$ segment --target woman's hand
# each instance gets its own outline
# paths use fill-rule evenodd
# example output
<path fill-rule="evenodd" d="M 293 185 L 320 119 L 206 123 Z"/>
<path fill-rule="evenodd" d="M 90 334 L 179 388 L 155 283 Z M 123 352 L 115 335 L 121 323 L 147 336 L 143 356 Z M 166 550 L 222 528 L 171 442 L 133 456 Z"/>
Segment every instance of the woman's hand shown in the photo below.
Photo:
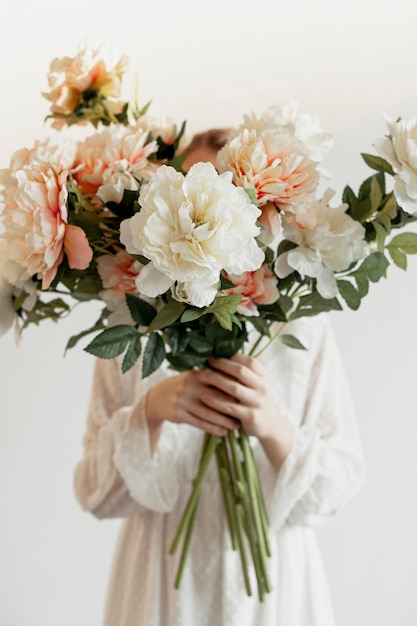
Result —
<path fill-rule="evenodd" d="M 230 416 L 211 408 L 202 402 L 202 397 L 206 394 L 210 394 L 214 392 L 205 382 L 198 371 L 191 370 L 168 378 L 158 383 L 150 389 L 147 395 L 146 411 L 150 434 L 152 448 L 154 447 L 161 425 L 164 420 L 176 423 L 185 423 L 196 427 L 208 433 L 219 436 L 225 436 L 229 430 L 239 428 L 239 422 Z"/>
<path fill-rule="evenodd" d="M 271 463 L 278 469 L 290 450 L 294 439 L 295 430 L 288 420 L 282 416 L 274 405 L 270 396 L 267 373 L 259 361 L 247 355 L 238 354 L 229 359 L 209 359 L 210 369 L 198 371 L 188 371 L 164 380 L 153 387 L 148 393 L 146 408 L 152 448 L 154 448 L 163 420 L 179 423 L 187 423 L 214 435 L 225 436 L 230 429 L 236 429 L 241 425 L 248 434 L 258 437 Z"/>

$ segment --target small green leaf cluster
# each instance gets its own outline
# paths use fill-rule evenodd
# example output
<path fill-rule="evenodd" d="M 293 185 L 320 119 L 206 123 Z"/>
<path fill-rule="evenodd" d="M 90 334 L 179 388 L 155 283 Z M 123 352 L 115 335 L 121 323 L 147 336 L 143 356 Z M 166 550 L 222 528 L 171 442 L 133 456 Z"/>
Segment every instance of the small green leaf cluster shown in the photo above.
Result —
<path fill-rule="evenodd" d="M 239 351 L 247 340 L 246 326 L 235 313 L 241 297 L 234 295 L 217 297 L 209 307 L 199 309 L 177 301 L 168 295 L 159 311 L 152 305 L 139 297 L 128 294 L 126 300 L 135 325 L 119 325 L 104 329 L 85 347 L 86 351 L 100 358 L 114 358 L 124 354 L 122 362 L 122 371 L 126 372 L 131 368 L 143 352 L 142 376 L 146 377 L 159 368 L 165 358 L 176 371 L 205 367 L 210 356 L 231 357 Z"/>

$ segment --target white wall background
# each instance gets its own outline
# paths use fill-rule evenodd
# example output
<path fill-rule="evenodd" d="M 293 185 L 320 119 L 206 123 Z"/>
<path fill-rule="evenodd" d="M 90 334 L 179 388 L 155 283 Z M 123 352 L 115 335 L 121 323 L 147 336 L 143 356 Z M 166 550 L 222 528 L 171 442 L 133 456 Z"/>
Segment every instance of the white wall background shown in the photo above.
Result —
<path fill-rule="evenodd" d="M 7 167 L 11 152 L 43 136 L 48 103 L 41 96 L 50 62 L 56 56 L 72 55 L 84 41 L 108 42 L 129 55 L 133 72 L 138 71 L 140 103 L 153 99 L 153 111 L 170 114 L 180 122 L 187 117 L 190 131 L 239 122 L 243 113 L 253 108 L 292 98 L 299 100 L 301 110 L 319 116 L 323 127 L 335 135 L 335 147 L 325 163 L 334 173 L 333 185 L 339 193 L 347 182 L 355 188 L 369 173 L 358 153 L 372 151 L 372 142 L 386 132 L 382 112 L 407 117 L 417 113 L 416 36 L 417 5 L 407 0 L 395 1 L 351 0 L 343 6 L 330 0 L 284 2 L 269 0 L 222 0 L 142 3 L 129 0 L 119 3 L 74 0 L 63 6 L 49 0 L 16 0 L 2 9 L 2 34 L 0 38 L 1 113 L 0 118 L 0 167 Z M 67 337 L 87 326 L 95 316 L 94 308 L 80 308 L 65 323 L 29 329 L 17 348 L 11 334 L 0 339 L 1 407 L 0 430 L 0 488 L 2 509 L 0 519 L 0 626 L 99 626 L 118 521 L 99 521 L 80 510 L 72 491 L 72 473 L 80 456 L 93 359 L 78 348 L 62 358 Z M 415 584 L 417 579 L 416 494 L 416 444 L 417 258 L 411 257 L 407 273 L 391 267 L 387 280 L 375 285 L 359 311 L 337 313 L 332 317 L 351 384 L 368 465 L 368 478 L 362 491 L 337 520 L 319 531 L 339 626 L 415 626 L 417 619 Z"/>

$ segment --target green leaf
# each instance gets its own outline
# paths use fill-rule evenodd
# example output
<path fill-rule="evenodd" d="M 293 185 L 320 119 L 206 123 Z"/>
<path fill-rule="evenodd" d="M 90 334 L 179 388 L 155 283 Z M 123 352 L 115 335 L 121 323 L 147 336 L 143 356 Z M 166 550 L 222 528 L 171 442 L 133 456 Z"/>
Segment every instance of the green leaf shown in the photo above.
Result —
<path fill-rule="evenodd" d="M 152 330 L 160 330 L 175 323 L 181 316 L 185 309 L 185 304 L 172 299 L 161 309 L 153 320 L 151 324 Z"/>
<path fill-rule="evenodd" d="M 379 252 L 375 252 L 367 256 L 359 268 L 353 272 L 353 276 L 358 276 L 362 274 L 364 276 L 368 279 L 373 282 L 378 282 L 384 275 L 389 263 L 383 253 Z"/>
<path fill-rule="evenodd" d="M 282 334 L 278 336 L 280 341 L 286 345 L 287 346 L 296 349 L 306 350 L 305 346 L 294 336 L 290 334 Z"/>
<path fill-rule="evenodd" d="M 284 253 L 297 247 L 297 244 L 291 241 L 283 239 L 278 246 L 277 255 L 278 256 Z"/>
<path fill-rule="evenodd" d="M 375 220 L 376 221 L 372 221 L 372 225 L 376 233 L 376 239 L 378 250 L 381 254 L 384 250 L 385 246 L 385 240 L 388 233 L 384 226 Z"/>
<path fill-rule="evenodd" d="M 173 355 L 175 355 L 181 352 L 187 347 L 189 334 L 186 327 L 179 324 L 180 325 L 174 325 L 169 327 L 164 330 L 164 335 Z"/>
<path fill-rule="evenodd" d="M 358 202 L 358 200 L 355 194 L 351 188 L 351 187 L 347 185 L 344 189 L 343 192 L 342 197 L 342 201 L 347 204 L 348 204 L 349 208 L 348 213 L 352 214 L 352 212 L 355 208 Z"/>
<path fill-rule="evenodd" d="M 373 213 L 377 211 L 381 203 L 383 197 L 381 191 L 380 187 L 375 177 L 373 177 L 371 181 L 370 196 L 371 211 Z"/>
<path fill-rule="evenodd" d="M 391 258 L 395 265 L 404 270 L 408 269 L 407 268 L 407 258 L 406 254 L 399 249 L 400 248 L 388 248 L 388 252 L 389 252 Z"/>
<path fill-rule="evenodd" d="M 198 353 L 203 354 L 210 354 L 211 350 L 212 350 L 212 346 L 211 342 L 207 340 L 205 336 L 201 335 L 199 331 L 189 333 L 189 337 L 188 346 L 193 350 Z"/>
<path fill-rule="evenodd" d="M 225 329 L 231 331 L 233 326 L 233 316 L 242 297 L 240 294 L 232 294 L 231 295 L 216 297 L 212 304 L 206 309 L 205 313 L 213 313 L 220 325 Z"/>
<path fill-rule="evenodd" d="M 138 324 L 145 327 L 149 326 L 157 314 L 156 310 L 151 304 L 140 298 L 131 294 L 126 294 L 126 301 L 131 315 L 133 320 Z"/>
<path fill-rule="evenodd" d="M 369 281 L 365 275 L 363 274 L 353 274 L 354 278 L 356 282 L 359 294 L 361 298 L 362 298 L 368 294 L 369 288 Z"/>
<path fill-rule="evenodd" d="M 361 296 L 359 292 L 352 284 L 352 283 L 346 280 L 338 280 L 337 285 L 340 293 L 346 303 L 351 309 L 356 310 L 359 308 L 361 301 Z"/>
<path fill-rule="evenodd" d="M 342 307 L 337 298 L 329 298 L 331 299 L 323 298 L 317 291 L 301 297 L 297 309 L 290 315 L 288 319 L 291 320 L 307 316 L 314 316 L 322 312 L 327 312 L 333 310 L 342 310 Z"/>
<path fill-rule="evenodd" d="M 110 359 L 120 355 L 126 348 L 131 340 L 136 338 L 138 331 L 130 325 L 119 325 L 104 330 L 91 341 L 84 349 L 87 352 L 99 358 Z"/>
<path fill-rule="evenodd" d="M 406 254 L 417 254 L 417 233 L 408 232 L 406 233 L 399 234 L 393 237 L 387 247 L 389 250 L 395 248 L 399 249 Z"/>
<path fill-rule="evenodd" d="M 165 359 L 166 355 L 164 343 L 161 337 L 158 333 L 154 332 L 149 335 L 144 352 L 142 372 L 142 378 L 145 378 L 157 370 Z"/>
<path fill-rule="evenodd" d="M 91 333 L 96 332 L 103 329 L 104 327 L 103 323 L 100 321 L 95 324 L 95 325 L 88 329 L 83 331 L 78 334 L 71 337 L 68 341 L 65 348 L 65 352 L 70 349 L 74 347 L 79 341 L 81 339 Z"/>
<path fill-rule="evenodd" d="M 379 217 L 387 215 L 393 219 L 395 218 L 398 212 L 398 207 L 396 199 L 392 192 L 386 196 L 385 195 L 384 201 L 381 207 L 378 212 Z"/>
<path fill-rule="evenodd" d="M 140 356 L 142 347 L 142 338 L 139 334 L 134 338 L 132 338 L 129 344 L 123 359 L 122 364 L 122 373 L 124 373 L 131 369 L 136 362 Z"/>
<path fill-rule="evenodd" d="M 382 172 L 385 172 L 393 176 L 395 173 L 392 167 L 386 160 L 381 157 L 370 154 L 365 153 L 361 153 L 361 155 L 366 164 L 372 169 Z"/>
<path fill-rule="evenodd" d="M 176 371 L 186 371 L 190 370 L 194 368 L 202 368 L 206 366 L 207 362 L 207 356 L 195 354 L 196 353 L 186 353 L 175 356 L 171 354 L 167 354 L 167 360 Z"/>
<path fill-rule="evenodd" d="M 181 323 L 185 323 L 193 321 L 201 317 L 206 311 L 206 309 L 202 308 L 187 308 L 184 312 L 181 317 Z"/>

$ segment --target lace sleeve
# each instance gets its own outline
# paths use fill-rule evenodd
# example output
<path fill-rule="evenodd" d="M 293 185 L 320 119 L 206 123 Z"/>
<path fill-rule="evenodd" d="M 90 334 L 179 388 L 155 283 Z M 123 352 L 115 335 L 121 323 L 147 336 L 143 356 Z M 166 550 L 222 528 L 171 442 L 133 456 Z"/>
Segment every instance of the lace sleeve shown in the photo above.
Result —
<path fill-rule="evenodd" d="M 151 455 L 145 410 L 146 393 L 149 387 L 169 374 L 162 368 L 146 380 L 141 380 L 140 364 L 122 376 L 118 360 L 107 361 L 98 359 L 95 366 L 87 427 L 84 439 L 84 454 L 75 471 L 75 494 L 83 508 L 90 511 L 98 517 L 112 517 L 127 516 L 146 510 L 165 512 L 173 508 L 179 492 L 179 483 L 175 460 L 179 447 L 176 443 L 178 437 L 176 425 L 164 422 L 155 453 Z"/>
<path fill-rule="evenodd" d="M 351 396 L 343 366 L 338 352 L 330 325 L 327 321 L 323 326 L 323 330 L 319 349 L 313 364 L 301 422 L 297 428 L 295 442 L 271 488 L 270 507 L 271 522 L 273 526 L 280 527 L 284 524 L 317 526 L 332 518 L 339 509 L 354 495 L 361 485 L 364 474 L 364 461 Z"/>

